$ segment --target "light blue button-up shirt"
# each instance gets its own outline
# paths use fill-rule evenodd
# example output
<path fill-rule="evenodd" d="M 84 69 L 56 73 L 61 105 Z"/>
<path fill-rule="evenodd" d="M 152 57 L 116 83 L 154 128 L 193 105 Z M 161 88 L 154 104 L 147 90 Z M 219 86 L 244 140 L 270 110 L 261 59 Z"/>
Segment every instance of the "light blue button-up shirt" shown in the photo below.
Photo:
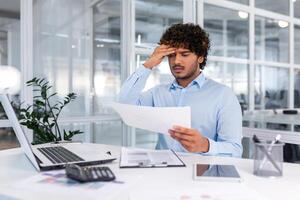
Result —
<path fill-rule="evenodd" d="M 204 136 L 208 138 L 209 142 L 209 151 L 201 154 L 207 155 L 240 157 L 242 153 L 242 146 L 241 142 L 242 132 L 242 118 L 240 105 L 234 93 L 230 88 L 205 77 L 203 72 L 186 87 L 184 88 L 178 84 L 175 79 L 172 83 L 159 85 L 145 92 L 142 91 L 151 72 L 151 70 L 144 67 L 140 67 L 124 82 L 119 95 L 119 102 L 123 103 L 139 105 L 145 106 L 162 107 L 187 106 L 191 106 L 191 127 L 198 130 Z M 180 143 L 169 136 L 164 134 L 159 134 L 158 141 L 156 147 L 158 149 L 172 149 L 176 151 L 188 152 Z"/>

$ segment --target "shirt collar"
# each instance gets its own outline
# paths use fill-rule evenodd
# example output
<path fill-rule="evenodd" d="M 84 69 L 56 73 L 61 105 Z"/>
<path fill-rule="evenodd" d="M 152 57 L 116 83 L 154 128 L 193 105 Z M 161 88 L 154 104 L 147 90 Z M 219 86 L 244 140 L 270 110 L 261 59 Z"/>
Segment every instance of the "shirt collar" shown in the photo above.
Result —
<path fill-rule="evenodd" d="M 188 88 L 194 85 L 196 85 L 199 90 L 203 85 L 205 81 L 205 77 L 202 71 L 186 88 Z M 171 84 L 169 89 L 172 90 L 176 90 L 174 89 L 178 88 L 182 89 L 183 87 L 179 85 L 177 81 L 176 82 L 176 78 Z"/>

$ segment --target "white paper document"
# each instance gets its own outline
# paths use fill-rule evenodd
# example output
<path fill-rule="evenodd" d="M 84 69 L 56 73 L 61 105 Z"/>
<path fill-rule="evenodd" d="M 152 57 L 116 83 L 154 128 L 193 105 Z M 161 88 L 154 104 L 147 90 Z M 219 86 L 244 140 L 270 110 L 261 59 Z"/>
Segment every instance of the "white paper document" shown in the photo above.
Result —
<path fill-rule="evenodd" d="M 176 166 L 180 167 L 184 167 L 185 165 L 179 158 L 174 151 L 170 150 L 158 150 L 138 149 L 128 148 L 122 147 L 121 154 L 120 166 L 121 168 L 132 167 L 172 167 Z"/>
<path fill-rule="evenodd" d="M 169 135 L 168 130 L 172 128 L 175 125 L 184 126 L 182 127 L 191 128 L 191 111 L 190 107 L 159 107 L 139 106 L 126 104 L 116 103 L 110 104 L 115 111 L 120 115 L 122 119 L 127 125 L 155 132 L 167 134 Z"/>

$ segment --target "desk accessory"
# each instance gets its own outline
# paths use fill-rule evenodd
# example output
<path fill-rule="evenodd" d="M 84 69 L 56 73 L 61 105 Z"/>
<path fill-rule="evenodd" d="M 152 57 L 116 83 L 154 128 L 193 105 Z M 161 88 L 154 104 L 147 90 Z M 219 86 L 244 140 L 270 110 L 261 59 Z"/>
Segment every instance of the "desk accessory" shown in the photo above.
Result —
<path fill-rule="evenodd" d="M 104 181 L 111 181 L 115 180 L 115 176 L 113 172 L 111 171 L 109 167 L 101 166 L 80 166 L 76 164 L 71 164 L 66 166 L 66 176 L 72 179 L 76 180 L 80 182 L 85 182 Z"/>
<path fill-rule="evenodd" d="M 267 150 L 268 155 L 270 152 L 271 152 L 274 145 L 274 144 L 278 144 L 280 140 L 281 136 L 280 134 L 277 134 L 275 138 L 270 144 L 270 145 Z M 265 156 L 262 161 L 260 165 L 259 164 L 259 168 L 258 170 L 262 169 L 267 160 L 267 156 Z M 279 170 L 279 167 L 276 168 Z"/>
<path fill-rule="evenodd" d="M 254 134 L 253 139 L 255 147 L 254 152 L 254 174 L 259 176 L 272 177 L 282 176 L 282 172 L 283 152 L 283 146 L 284 144 L 280 142 L 279 141 L 281 137 L 280 135 L 277 135 L 275 139 L 271 142 L 262 141 L 257 138 Z"/>

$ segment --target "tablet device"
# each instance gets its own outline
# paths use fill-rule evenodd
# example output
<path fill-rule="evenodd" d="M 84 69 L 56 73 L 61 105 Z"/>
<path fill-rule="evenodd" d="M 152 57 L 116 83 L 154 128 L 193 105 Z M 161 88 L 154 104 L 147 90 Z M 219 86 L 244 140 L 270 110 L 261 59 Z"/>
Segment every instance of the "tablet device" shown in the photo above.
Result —
<path fill-rule="evenodd" d="M 212 165 L 208 164 L 195 164 L 194 169 L 194 179 L 197 180 L 216 181 L 225 181 L 240 182 L 242 181 L 241 177 L 238 172 L 235 166 L 233 165 L 224 165 L 216 164 Z"/>

